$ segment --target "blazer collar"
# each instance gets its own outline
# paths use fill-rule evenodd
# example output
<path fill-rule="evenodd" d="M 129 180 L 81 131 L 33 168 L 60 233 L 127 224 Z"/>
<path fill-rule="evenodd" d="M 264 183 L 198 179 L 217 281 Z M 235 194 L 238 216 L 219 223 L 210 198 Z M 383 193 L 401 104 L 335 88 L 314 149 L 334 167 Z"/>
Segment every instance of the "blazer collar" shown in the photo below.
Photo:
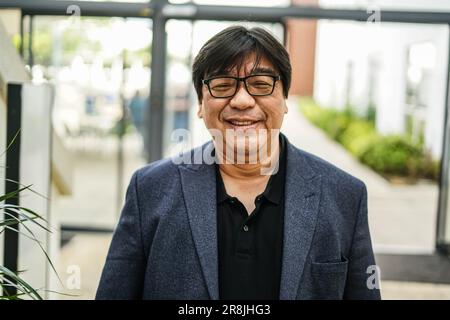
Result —
<path fill-rule="evenodd" d="M 307 154 L 293 146 L 286 138 L 287 158 L 286 168 L 284 234 L 280 291 L 279 299 L 295 299 L 306 260 L 311 244 L 316 223 L 320 196 L 320 177 L 309 163 Z M 211 299 L 219 299 L 217 233 L 217 210 L 215 166 L 211 163 L 197 163 L 178 165 L 181 177 L 182 191 L 184 196 L 191 230 L 205 280 Z M 211 153 L 215 145 L 210 141 L 190 152 L 190 159 L 201 159 L 200 155 Z"/>

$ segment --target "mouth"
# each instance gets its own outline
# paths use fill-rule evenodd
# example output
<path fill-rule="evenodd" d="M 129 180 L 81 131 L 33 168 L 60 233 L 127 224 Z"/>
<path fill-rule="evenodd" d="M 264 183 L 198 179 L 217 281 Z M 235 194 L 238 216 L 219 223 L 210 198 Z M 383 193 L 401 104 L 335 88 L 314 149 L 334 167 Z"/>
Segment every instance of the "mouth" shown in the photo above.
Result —
<path fill-rule="evenodd" d="M 256 129 L 261 121 L 257 120 L 225 120 L 225 122 L 228 126 L 226 127 L 231 127 L 231 129 L 238 130 L 243 130 L 243 131 L 251 129 Z"/>

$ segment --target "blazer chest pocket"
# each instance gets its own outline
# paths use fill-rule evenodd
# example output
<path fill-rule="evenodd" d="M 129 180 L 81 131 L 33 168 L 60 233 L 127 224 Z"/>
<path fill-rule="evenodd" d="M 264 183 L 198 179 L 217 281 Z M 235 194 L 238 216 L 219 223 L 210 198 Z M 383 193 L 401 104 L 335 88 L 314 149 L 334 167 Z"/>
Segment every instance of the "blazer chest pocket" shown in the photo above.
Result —
<path fill-rule="evenodd" d="M 311 267 L 312 288 L 313 298 L 316 299 L 341 299 L 343 298 L 346 282 L 348 267 L 348 259 L 343 261 L 337 262 L 312 262 Z"/>

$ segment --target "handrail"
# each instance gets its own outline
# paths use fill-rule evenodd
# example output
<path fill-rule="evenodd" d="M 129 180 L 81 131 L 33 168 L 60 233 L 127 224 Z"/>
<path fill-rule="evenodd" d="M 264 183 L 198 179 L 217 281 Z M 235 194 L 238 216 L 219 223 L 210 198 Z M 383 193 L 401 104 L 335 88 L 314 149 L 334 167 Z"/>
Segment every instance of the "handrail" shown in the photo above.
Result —
<path fill-rule="evenodd" d="M 202 5 L 193 3 L 181 4 L 173 4 L 162 1 L 150 1 L 146 3 L 116 2 L 83 1 L 75 0 L 40 0 L 36 1 L 22 0 L 1 0 L 0 8 L 14 8 L 21 9 L 23 15 L 52 15 L 61 16 L 70 15 L 70 8 L 78 7 L 83 17 L 92 16 L 98 17 L 102 16 L 155 18 L 155 12 L 159 10 L 164 19 L 213 20 L 241 21 L 240 20 L 275 22 L 282 22 L 286 19 L 323 19 L 342 20 L 367 21 L 373 13 L 364 7 L 355 9 L 348 9 L 326 8 L 308 5 L 299 5 L 267 7 L 232 6 L 224 5 Z M 450 12 L 444 12 L 424 10 L 393 10 L 381 9 L 381 21 L 386 22 L 421 23 L 432 24 L 450 24 Z"/>

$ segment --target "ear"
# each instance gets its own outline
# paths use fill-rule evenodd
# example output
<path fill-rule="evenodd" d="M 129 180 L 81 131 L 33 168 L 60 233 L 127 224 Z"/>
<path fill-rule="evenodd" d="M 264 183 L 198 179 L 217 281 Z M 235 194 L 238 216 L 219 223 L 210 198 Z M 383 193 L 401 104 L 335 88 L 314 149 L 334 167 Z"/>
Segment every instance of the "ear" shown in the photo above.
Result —
<path fill-rule="evenodd" d="M 198 108 L 197 113 L 198 118 L 201 118 L 199 119 L 203 118 L 203 104 L 201 100 L 198 104 Z"/>

